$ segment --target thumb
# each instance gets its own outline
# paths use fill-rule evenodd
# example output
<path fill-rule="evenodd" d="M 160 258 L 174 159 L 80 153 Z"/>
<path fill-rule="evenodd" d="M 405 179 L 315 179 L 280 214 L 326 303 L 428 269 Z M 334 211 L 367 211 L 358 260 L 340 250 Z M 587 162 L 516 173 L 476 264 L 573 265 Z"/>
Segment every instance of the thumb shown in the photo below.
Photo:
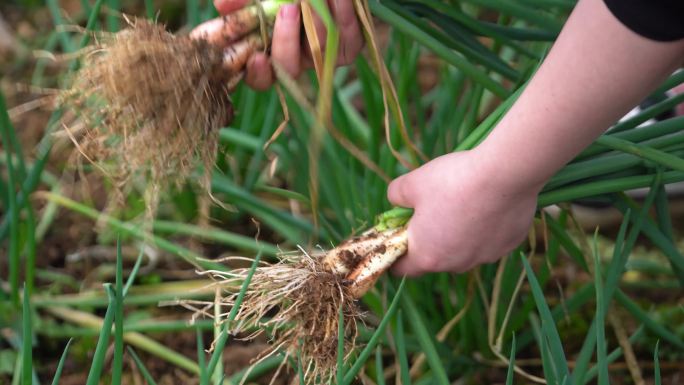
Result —
<path fill-rule="evenodd" d="M 395 179 L 388 185 L 387 198 L 393 205 L 409 208 L 413 208 L 415 206 L 416 198 L 416 187 L 414 182 L 413 184 L 413 172 L 411 172 Z"/>

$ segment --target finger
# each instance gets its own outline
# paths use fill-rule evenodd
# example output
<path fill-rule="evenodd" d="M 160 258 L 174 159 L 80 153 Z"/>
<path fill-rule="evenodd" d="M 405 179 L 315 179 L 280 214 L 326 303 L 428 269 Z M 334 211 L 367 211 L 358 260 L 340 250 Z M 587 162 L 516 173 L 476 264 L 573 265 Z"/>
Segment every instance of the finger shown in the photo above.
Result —
<path fill-rule="evenodd" d="M 241 72 L 248 60 L 258 49 L 263 48 L 263 43 L 261 39 L 258 35 L 251 35 L 225 48 L 224 53 L 223 66 L 225 70 L 231 74 L 235 74 Z"/>
<path fill-rule="evenodd" d="M 200 38 L 204 39 L 209 40 L 216 36 L 220 35 L 223 27 L 223 22 L 222 18 L 215 18 L 202 23 L 195 27 L 190 33 L 190 37 L 195 39 Z"/>
<path fill-rule="evenodd" d="M 295 4 L 291 4 L 282 6 L 275 21 L 272 44 L 271 53 L 273 60 L 281 66 L 293 77 L 298 77 L 301 71 L 301 47 L 300 43 L 301 21 L 299 6 Z"/>
<path fill-rule="evenodd" d="M 399 258 L 391 267 L 391 271 L 393 275 L 414 277 L 419 276 L 427 272 L 422 267 L 417 261 L 415 250 L 415 238 L 412 230 L 411 221 L 408 222 L 407 235 L 408 249 L 405 255 Z"/>
<path fill-rule="evenodd" d="M 273 72 L 267 57 L 266 54 L 260 52 L 255 54 L 248 60 L 246 68 L 245 81 L 249 86 L 257 90 L 264 90 L 269 88 L 273 84 L 274 80 Z"/>
<path fill-rule="evenodd" d="M 340 41 L 338 61 L 338 65 L 346 65 L 352 62 L 360 51 L 363 45 L 363 41 L 358 21 L 352 1 L 348 0 L 329 0 L 330 9 L 336 21 L 340 34 Z"/>
<path fill-rule="evenodd" d="M 214 5 L 216 9 L 220 15 L 224 15 L 233 12 L 246 6 L 251 0 L 214 0 Z"/>
<path fill-rule="evenodd" d="M 254 9 L 243 8 L 219 18 L 212 19 L 203 23 L 198 26 L 190 33 L 190 37 L 203 39 L 213 44 L 224 47 L 253 31 L 258 25 L 259 19 L 253 15 Z"/>
<path fill-rule="evenodd" d="M 426 273 L 425 271 L 421 270 L 415 262 L 415 258 L 408 254 L 399 259 L 398 261 L 393 264 L 390 270 L 393 275 L 400 276 L 417 277 Z"/>
<path fill-rule="evenodd" d="M 395 179 L 389 184 L 387 192 L 387 199 L 394 205 L 409 208 L 413 208 L 415 204 L 415 199 L 414 186 L 411 182 L 411 172 Z"/>

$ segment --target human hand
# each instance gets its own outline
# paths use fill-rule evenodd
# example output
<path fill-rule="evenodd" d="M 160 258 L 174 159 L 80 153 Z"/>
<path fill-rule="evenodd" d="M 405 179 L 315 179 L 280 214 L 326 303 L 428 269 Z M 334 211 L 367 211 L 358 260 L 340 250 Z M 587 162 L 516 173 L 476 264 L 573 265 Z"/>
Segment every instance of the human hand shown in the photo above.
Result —
<path fill-rule="evenodd" d="M 299 76 L 303 70 L 313 67 L 312 53 L 306 38 L 302 36 L 302 25 L 300 8 L 299 4 L 283 5 L 276 16 L 271 45 L 270 55 L 272 60 L 279 64 L 289 75 L 295 78 Z M 363 41 L 352 0 L 329 0 L 328 5 L 339 30 L 340 39 L 339 44 L 338 65 L 346 65 L 352 62 L 363 46 Z M 276 79 L 267 54 L 263 52 L 256 52 L 248 59 L 244 81 L 254 89 L 263 90 L 271 86 Z M 214 4 L 220 15 L 227 15 L 249 5 L 251 0 L 214 0 Z M 314 12 L 314 23 L 319 40 L 323 46 L 326 38 L 326 29 L 319 17 Z"/>
<path fill-rule="evenodd" d="M 537 196 L 542 186 L 527 184 L 514 176 L 498 175 L 494 159 L 476 150 L 448 154 L 435 159 L 417 169 L 394 180 L 388 188 L 388 200 L 395 205 L 414 209 L 414 213 L 408 225 L 408 252 L 393 266 L 393 272 L 402 275 L 417 276 L 429 272 L 464 272 L 481 264 L 494 262 L 517 246 L 527 235 L 536 209 Z"/>

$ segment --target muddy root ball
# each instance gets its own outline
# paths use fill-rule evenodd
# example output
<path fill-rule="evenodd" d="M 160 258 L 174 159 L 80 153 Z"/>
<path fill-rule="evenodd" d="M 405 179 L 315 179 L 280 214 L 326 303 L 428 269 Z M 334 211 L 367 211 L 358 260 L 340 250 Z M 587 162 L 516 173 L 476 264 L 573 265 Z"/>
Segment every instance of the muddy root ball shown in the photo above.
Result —
<path fill-rule="evenodd" d="M 91 162 L 113 180 L 119 193 L 141 182 L 145 190 L 148 209 L 155 210 L 158 192 L 165 187 L 181 185 L 199 166 L 204 166 L 205 174 L 201 182 L 208 192 L 210 173 L 216 156 L 219 128 L 230 122 L 233 114 L 227 81 L 231 76 L 222 65 L 224 58 L 223 50 L 204 41 L 171 34 L 161 26 L 144 20 L 135 20 L 123 31 L 112 34 L 103 33 L 93 37 L 94 43 L 84 51 L 81 69 L 75 74 L 70 87 L 60 94 L 59 104 L 68 111 L 71 118 L 63 123 L 63 131 L 74 143 L 81 156 Z"/>

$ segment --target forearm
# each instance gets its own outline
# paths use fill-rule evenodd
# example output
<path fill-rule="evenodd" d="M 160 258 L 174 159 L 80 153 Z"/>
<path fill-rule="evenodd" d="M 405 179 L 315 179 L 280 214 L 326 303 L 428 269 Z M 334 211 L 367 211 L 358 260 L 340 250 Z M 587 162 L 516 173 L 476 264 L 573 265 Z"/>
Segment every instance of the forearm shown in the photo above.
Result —
<path fill-rule="evenodd" d="M 546 59 L 515 104 L 485 141 L 477 149 L 501 178 L 509 177 L 513 182 L 542 186 L 551 176 L 631 108 L 637 104 L 681 64 L 684 51 L 684 41 L 662 43 L 646 39 L 629 30 L 618 21 L 600 0 L 580 0 Z"/>

